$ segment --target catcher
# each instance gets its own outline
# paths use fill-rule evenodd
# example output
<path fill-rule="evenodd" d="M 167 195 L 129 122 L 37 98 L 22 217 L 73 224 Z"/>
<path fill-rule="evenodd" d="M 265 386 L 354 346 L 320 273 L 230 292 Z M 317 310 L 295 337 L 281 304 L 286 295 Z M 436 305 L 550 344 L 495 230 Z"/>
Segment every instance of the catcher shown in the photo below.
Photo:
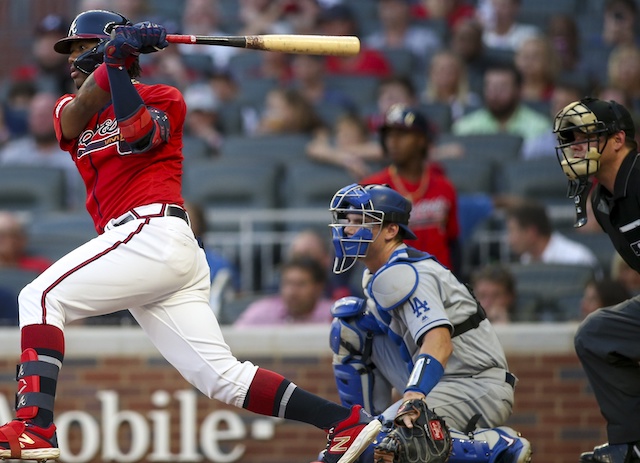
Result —
<path fill-rule="evenodd" d="M 371 413 L 380 414 L 386 424 L 378 438 L 362 456 L 360 462 L 424 462 L 431 461 L 524 463 L 531 461 L 531 444 L 512 428 L 502 426 L 512 412 L 516 379 L 509 371 L 503 349 L 484 311 L 468 288 L 432 256 L 404 244 L 404 240 L 416 239 L 408 225 L 412 206 L 401 194 L 385 185 L 364 185 L 353 184 L 338 190 L 331 202 L 333 242 L 336 252 L 333 272 L 341 273 L 352 267 L 359 258 L 365 266 L 363 285 L 366 300 L 348 296 L 334 303 L 330 343 L 334 354 L 333 362 L 338 391 L 343 404 L 360 404 Z M 403 393 L 402 399 L 393 404 L 392 389 Z"/>

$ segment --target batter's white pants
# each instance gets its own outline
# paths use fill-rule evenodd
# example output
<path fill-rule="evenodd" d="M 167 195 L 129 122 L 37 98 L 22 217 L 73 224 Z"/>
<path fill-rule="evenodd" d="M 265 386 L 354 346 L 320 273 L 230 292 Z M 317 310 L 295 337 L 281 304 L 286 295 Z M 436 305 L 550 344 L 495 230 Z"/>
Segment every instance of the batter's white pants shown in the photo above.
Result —
<path fill-rule="evenodd" d="M 93 316 L 108 314 L 124 309 L 129 310 L 163 356 L 193 385 L 207 396 L 241 408 L 257 367 L 249 362 L 240 362 L 233 356 L 224 340 L 218 323 L 209 305 L 209 270 L 204 253 L 198 244 L 189 225 L 181 218 L 168 216 L 136 219 L 117 226 L 118 219 L 112 220 L 105 232 L 63 257 L 22 290 L 19 297 L 20 327 L 35 324 L 51 324 L 63 330 L 67 323 Z"/>

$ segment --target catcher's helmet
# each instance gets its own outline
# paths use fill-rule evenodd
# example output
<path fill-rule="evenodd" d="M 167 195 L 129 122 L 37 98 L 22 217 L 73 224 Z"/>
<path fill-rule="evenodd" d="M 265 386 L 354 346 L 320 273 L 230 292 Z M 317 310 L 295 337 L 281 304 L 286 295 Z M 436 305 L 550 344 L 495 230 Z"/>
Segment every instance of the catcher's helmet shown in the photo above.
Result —
<path fill-rule="evenodd" d="M 349 269 L 354 265 L 357 258 L 366 256 L 369 244 L 375 240 L 372 230 L 373 226 L 385 223 L 395 223 L 399 225 L 405 239 L 417 239 L 416 235 L 408 227 L 412 206 L 410 202 L 399 193 L 388 186 L 375 184 L 365 186 L 357 184 L 351 184 L 339 190 L 332 198 L 330 208 L 333 220 L 330 225 L 332 229 L 333 243 L 336 253 L 333 271 L 339 274 Z M 362 220 L 355 225 L 347 223 L 347 214 L 362 214 Z M 359 228 L 356 232 L 350 235 L 345 232 L 346 227 Z"/>
<path fill-rule="evenodd" d="M 76 16 L 70 26 L 67 36 L 57 41 L 54 46 L 54 50 L 59 53 L 66 54 L 70 54 L 71 50 L 71 44 L 75 41 L 79 40 L 96 39 L 100 41 L 96 46 L 79 56 L 74 63 L 75 67 L 86 74 L 90 74 L 99 65 L 103 62 L 104 45 L 110 38 L 110 32 L 114 26 L 132 24 L 128 19 L 118 13 L 104 10 L 88 10 Z"/>
<path fill-rule="evenodd" d="M 598 143 L 603 135 L 605 145 L 609 136 L 621 131 L 625 131 L 627 139 L 634 140 L 635 136 L 635 130 L 633 121 L 627 109 L 615 101 L 606 101 L 588 97 L 569 104 L 556 115 L 554 122 L 554 131 L 557 135 L 558 143 L 556 147 L 556 153 L 561 166 L 568 178 L 573 181 L 584 181 L 597 172 L 600 165 L 601 150 Z M 587 150 L 584 157 L 575 157 L 572 145 L 587 143 Z M 586 136 L 576 140 L 576 132 L 580 132 Z"/>

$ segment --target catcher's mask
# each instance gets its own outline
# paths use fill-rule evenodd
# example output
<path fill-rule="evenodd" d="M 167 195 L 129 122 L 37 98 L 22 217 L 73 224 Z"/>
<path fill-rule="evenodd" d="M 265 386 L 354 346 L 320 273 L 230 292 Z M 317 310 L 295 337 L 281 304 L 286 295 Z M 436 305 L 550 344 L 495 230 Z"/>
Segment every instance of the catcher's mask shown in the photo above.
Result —
<path fill-rule="evenodd" d="M 624 131 L 628 140 L 635 140 L 635 130 L 633 121 L 628 111 L 621 105 L 614 101 L 604 101 L 588 97 L 569 104 L 556 115 L 554 122 L 554 131 L 557 135 L 558 143 L 556 147 L 556 154 L 563 170 L 569 180 L 568 196 L 573 197 L 582 193 L 590 177 L 599 170 L 602 153 L 611 135 Z M 585 150 L 577 150 L 573 148 L 577 145 L 585 145 Z"/>
<path fill-rule="evenodd" d="M 56 42 L 54 46 L 55 51 L 62 54 L 71 54 L 71 45 L 74 41 L 83 40 L 98 39 L 99 43 L 96 46 L 82 54 L 75 60 L 74 65 L 80 71 L 88 75 L 92 73 L 103 61 L 104 57 L 104 46 L 110 38 L 110 32 L 115 26 L 132 24 L 127 18 L 115 12 L 103 10 L 88 10 L 77 15 L 70 26 L 67 37 L 61 39 Z"/>
<path fill-rule="evenodd" d="M 385 153 L 387 152 L 386 141 L 386 136 L 389 130 L 394 129 L 423 134 L 428 141 L 431 136 L 431 130 L 429 122 L 425 115 L 416 109 L 411 107 L 400 104 L 394 104 L 389 108 L 385 114 L 384 120 L 379 129 L 380 142 Z"/>
<path fill-rule="evenodd" d="M 385 185 L 367 185 L 351 184 L 339 190 L 332 198 L 329 209 L 332 214 L 332 223 L 329 225 L 332 229 L 333 244 L 336 252 L 333 271 L 338 274 L 346 271 L 353 267 L 357 258 L 366 256 L 369 244 L 376 239 L 384 223 L 397 223 L 401 230 L 404 239 L 416 239 L 416 235 L 408 227 L 412 204 L 399 193 Z M 351 223 L 347 215 L 359 215 L 360 217 Z M 378 232 L 375 237 L 372 228 L 380 225 Z M 346 233 L 346 228 L 350 228 L 350 233 Z"/>

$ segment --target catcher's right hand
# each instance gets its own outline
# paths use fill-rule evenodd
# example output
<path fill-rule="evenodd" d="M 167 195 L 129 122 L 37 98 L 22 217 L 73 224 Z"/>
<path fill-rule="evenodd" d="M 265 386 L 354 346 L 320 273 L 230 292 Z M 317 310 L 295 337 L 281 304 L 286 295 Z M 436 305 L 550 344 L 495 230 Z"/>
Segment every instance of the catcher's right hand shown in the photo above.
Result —
<path fill-rule="evenodd" d="M 449 458 L 452 446 L 451 436 L 444 420 L 427 407 L 426 403 L 422 399 L 406 400 L 400 408 L 396 417 L 394 429 L 386 436 L 382 440 L 374 449 L 374 463 L 445 463 Z M 413 413 L 418 415 L 411 428 L 406 427 L 401 417 L 407 413 Z"/>

